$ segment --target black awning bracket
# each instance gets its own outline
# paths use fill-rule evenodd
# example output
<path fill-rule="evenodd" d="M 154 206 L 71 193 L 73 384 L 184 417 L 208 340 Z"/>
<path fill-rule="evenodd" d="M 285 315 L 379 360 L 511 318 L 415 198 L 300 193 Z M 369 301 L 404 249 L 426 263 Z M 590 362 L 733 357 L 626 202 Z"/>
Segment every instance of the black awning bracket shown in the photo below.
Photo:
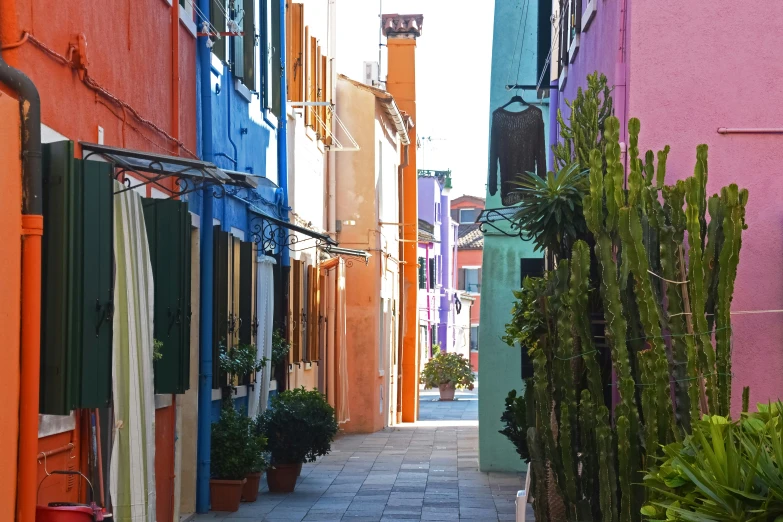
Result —
<path fill-rule="evenodd" d="M 502 234 L 508 237 L 518 237 L 523 240 L 530 240 L 529 236 L 519 226 L 513 217 L 519 209 L 516 207 L 503 207 L 505 208 L 483 209 L 475 222 L 480 225 L 479 229 L 484 234 L 490 233 L 489 227 Z M 499 225 L 505 225 L 508 229 L 503 228 Z"/>
<path fill-rule="evenodd" d="M 250 207 L 250 211 L 255 215 L 250 218 L 250 231 L 252 240 L 265 251 L 286 248 L 296 252 L 312 248 L 324 248 L 337 245 L 336 241 L 327 235 L 319 233 L 314 231 L 265 214 L 255 207 Z M 292 232 L 298 233 L 308 237 L 302 238 Z M 314 240 L 314 244 L 307 243 Z M 308 246 L 301 247 L 304 243 Z"/>
<path fill-rule="evenodd" d="M 115 168 L 115 178 L 126 186 L 115 193 L 132 190 L 140 186 L 153 185 L 171 198 L 180 197 L 208 186 L 218 186 L 229 185 L 243 187 L 252 186 L 244 179 L 232 176 L 211 163 L 195 159 L 165 155 L 84 142 L 80 142 L 83 152 L 83 159 L 87 160 L 93 157 L 113 164 Z M 170 186 L 161 182 L 166 179 L 173 179 L 174 183 Z"/>
<path fill-rule="evenodd" d="M 329 253 L 335 255 L 345 258 L 345 263 L 347 267 L 352 267 L 354 264 L 354 259 L 363 261 L 366 267 L 369 263 L 371 254 L 366 251 L 344 248 L 334 245 L 329 245 L 324 250 Z"/>

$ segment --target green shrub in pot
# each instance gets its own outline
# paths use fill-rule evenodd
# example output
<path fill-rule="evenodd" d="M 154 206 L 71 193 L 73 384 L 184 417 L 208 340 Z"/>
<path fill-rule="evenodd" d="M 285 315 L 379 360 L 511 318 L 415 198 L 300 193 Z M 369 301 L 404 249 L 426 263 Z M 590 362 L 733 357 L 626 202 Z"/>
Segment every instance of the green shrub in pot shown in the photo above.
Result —
<path fill-rule="evenodd" d="M 434 388 L 439 388 L 443 400 L 453 400 L 454 388 L 467 388 L 473 390 L 475 379 L 470 362 L 461 354 L 453 352 L 443 352 L 437 344 L 436 353 L 425 365 L 421 373 L 421 382 L 427 389 Z"/>
<path fill-rule="evenodd" d="M 219 421 L 213 424 L 211 428 L 210 485 L 212 509 L 218 511 L 237 511 L 246 477 L 251 470 L 252 461 L 248 457 L 248 446 L 251 439 L 251 420 L 236 410 L 229 400 L 222 409 Z"/>
<path fill-rule="evenodd" d="M 308 391 L 304 387 L 285 391 L 272 398 L 271 407 L 260 414 L 257 419 L 257 432 L 267 437 L 267 449 L 271 458 L 271 468 L 266 472 L 270 491 L 293 491 L 300 466 L 304 462 L 314 462 L 317 457 L 325 455 L 331 450 L 331 443 L 339 430 L 334 410 L 328 403 L 324 395 L 317 391 Z"/>

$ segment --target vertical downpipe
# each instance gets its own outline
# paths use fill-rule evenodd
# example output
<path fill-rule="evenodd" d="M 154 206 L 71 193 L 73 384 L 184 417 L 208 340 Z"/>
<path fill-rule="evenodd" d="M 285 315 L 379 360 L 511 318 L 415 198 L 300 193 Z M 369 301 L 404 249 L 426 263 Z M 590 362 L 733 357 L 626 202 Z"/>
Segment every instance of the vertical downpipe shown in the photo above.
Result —
<path fill-rule="evenodd" d="M 555 167 L 554 153 L 552 147 L 554 145 L 558 142 L 557 113 L 559 109 L 559 80 L 550 81 L 550 94 L 549 117 L 549 141 L 547 149 L 548 149 L 548 169 L 554 171 L 556 166 Z"/>
<path fill-rule="evenodd" d="M 19 425 L 19 443 L 17 460 L 16 522 L 34 522 L 36 508 L 40 358 L 42 246 L 43 222 L 40 96 L 35 85 L 23 72 L 8 65 L 0 55 L 0 81 L 17 93 L 20 106 L 22 165 L 22 234 L 21 311 Z"/>
<path fill-rule="evenodd" d="M 200 299 L 198 413 L 196 510 L 199 514 L 208 512 L 210 503 L 209 492 L 211 428 L 212 383 L 213 263 L 213 202 L 212 187 L 202 188 L 202 200 L 200 258 Z M 208 37 L 199 37 L 197 43 L 197 54 L 200 68 L 201 100 L 202 160 L 213 162 L 213 147 L 211 79 L 211 51 L 206 45 Z M 199 7 L 207 21 L 210 16 L 211 0 L 198 0 Z"/>
<path fill-rule="evenodd" d="M 280 4 L 280 32 L 280 65 L 281 69 L 280 84 L 281 113 L 279 117 L 278 128 L 278 178 L 282 191 L 281 216 L 284 221 L 288 221 L 289 204 L 288 197 L 287 131 L 287 94 L 286 31 L 286 0 L 279 0 Z M 290 252 L 286 246 L 281 253 L 282 267 L 290 267 Z"/>

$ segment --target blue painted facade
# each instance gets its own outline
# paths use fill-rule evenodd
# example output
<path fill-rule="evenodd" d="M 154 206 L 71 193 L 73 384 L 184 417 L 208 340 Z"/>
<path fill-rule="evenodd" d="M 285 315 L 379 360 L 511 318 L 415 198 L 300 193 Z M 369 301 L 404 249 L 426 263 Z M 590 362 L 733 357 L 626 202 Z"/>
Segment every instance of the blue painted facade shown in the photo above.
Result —
<path fill-rule="evenodd" d="M 479 462 L 481 471 L 519 472 L 526 468 L 508 439 L 497 431 L 503 428 L 500 418 L 504 409 L 504 400 L 511 389 L 524 390 L 521 374 L 521 350 L 517 347 L 511 348 L 502 341 L 514 299 L 512 291 L 521 287 L 521 258 L 542 258 L 542 252 L 533 252 L 533 245 L 516 236 L 510 237 L 484 224 L 485 232 L 483 258 L 479 344 L 479 380 L 481 392 L 479 396 Z M 541 109 L 547 137 L 549 126 L 548 99 L 538 100 L 535 89 L 517 91 L 506 89 L 507 85 L 536 85 L 540 75 L 537 70 L 537 57 L 539 52 L 539 6 L 548 3 L 529 0 L 495 0 L 490 101 L 487 124 L 491 127 L 492 112 L 505 104 L 517 93 Z M 486 209 L 503 209 L 499 191 L 494 195 L 486 194 Z M 507 222 L 494 224 L 506 232 L 510 232 Z M 515 111 L 524 108 L 515 103 L 508 108 Z M 549 80 L 546 76 L 542 82 L 544 88 L 548 87 Z"/>

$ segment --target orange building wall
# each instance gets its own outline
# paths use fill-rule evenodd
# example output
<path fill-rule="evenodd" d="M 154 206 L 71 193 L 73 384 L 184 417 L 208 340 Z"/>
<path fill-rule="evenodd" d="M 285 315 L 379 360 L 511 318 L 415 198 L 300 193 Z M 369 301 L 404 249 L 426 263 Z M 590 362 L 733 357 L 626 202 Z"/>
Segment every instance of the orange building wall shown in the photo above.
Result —
<path fill-rule="evenodd" d="M 0 471 L 0 520 L 13 520 L 15 515 L 17 466 L 20 334 L 21 250 L 21 152 L 19 102 L 8 95 L 0 92 L 0 164 L 2 168 L 0 175 L 0 303 L 0 330 L 3 336 L 3 348 L 0 352 L 0 380 L 3 384 L 3 399 L 0 403 Z"/>
<path fill-rule="evenodd" d="M 418 417 L 419 365 L 417 292 L 418 292 L 417 248 L 418 202 L 418 176 L 416 156 L 416 126 L 408 131 L 411 145 L 408 149 L 409 163 L 403 172 L 403 207 L 401 216 L 407 226 L 401 227 L 403 239 L 408 240 L 401 245 L 403 297 L 402 310 L 403 331 L 402 344 L 402 422 L 414 422 Z M 400 110 L 411 116 L 415 125 L 417 121 L 416 112 L 416 39 L 389 38 L 387 42 L 388 60 L 387 91 L 393 95 Z"/>

